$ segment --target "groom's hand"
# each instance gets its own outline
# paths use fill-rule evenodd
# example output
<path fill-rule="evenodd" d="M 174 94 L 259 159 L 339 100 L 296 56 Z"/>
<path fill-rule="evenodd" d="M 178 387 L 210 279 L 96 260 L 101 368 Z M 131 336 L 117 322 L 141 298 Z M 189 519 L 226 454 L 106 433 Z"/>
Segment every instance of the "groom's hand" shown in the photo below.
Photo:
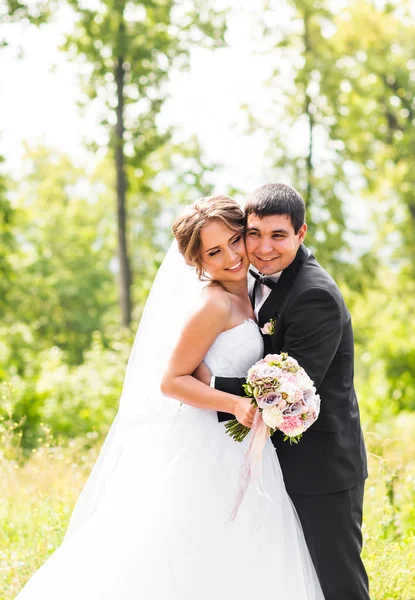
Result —
<path fill-rule="evenodd" d="M 206 385 L 210 386 L 211 379 L 212 375 L 211 372 L 204 362 L 202 362 L 196 369 L 192 374 L 196 379 L 200 381 Z"/>

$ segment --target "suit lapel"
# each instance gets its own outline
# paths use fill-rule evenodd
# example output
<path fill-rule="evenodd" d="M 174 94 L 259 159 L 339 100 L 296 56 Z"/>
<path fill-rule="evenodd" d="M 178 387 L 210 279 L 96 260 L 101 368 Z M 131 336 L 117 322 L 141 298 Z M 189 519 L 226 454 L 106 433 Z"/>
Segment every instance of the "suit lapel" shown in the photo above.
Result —
<path fill-rule="evenodd" d="M 248 278 L 248 293 L 253 309 L 255 309 L 255 293 L 256 281 L 249 273 Z"/>
<path fill-rule="evenodd" d="M 259 320 L 260 326 L 262 326 L 276 315 L 297 275 L 304 262 L 311 254 L 307 248 L 302 244 L 299 248 L 296 256 L 292 263 L 283 271 L 275 286 L 259 311 Z"/>

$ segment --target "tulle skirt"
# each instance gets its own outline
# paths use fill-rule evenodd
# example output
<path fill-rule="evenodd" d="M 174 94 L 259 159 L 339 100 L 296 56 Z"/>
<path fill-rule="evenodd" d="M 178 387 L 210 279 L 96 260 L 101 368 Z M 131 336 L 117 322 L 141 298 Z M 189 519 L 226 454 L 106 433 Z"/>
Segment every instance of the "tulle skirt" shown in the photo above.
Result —
<path fill-rule="evenodd" d="M 215 412 L 182 406 L 168 426 L 135 425 L 125 436 L 109 483 L 95 510 L 85 522 L 65 539 L 63 544 L 33 576 L 18 596 L 19 600 L 232 600 L 244 600 L 268 596 L 277 599 L 290 597 L 296 600 L 324 600 L 311 560 L 296 512 L 286 492 L 279 463 L 271 442 L 267 441 L 263 458 L 263 485 L 267 495 L 261 494 L 252 482 L 234 520 L 229 520 L 239 489 L 241 465 L 249 442 L 236 443 L 227 435 Z"/>

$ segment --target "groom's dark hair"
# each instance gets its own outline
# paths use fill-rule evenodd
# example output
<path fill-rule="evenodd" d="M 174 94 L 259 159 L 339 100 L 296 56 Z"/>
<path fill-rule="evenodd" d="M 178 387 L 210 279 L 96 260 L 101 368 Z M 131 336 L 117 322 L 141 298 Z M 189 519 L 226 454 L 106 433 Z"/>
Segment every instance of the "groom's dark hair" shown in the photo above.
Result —
<path fill-rule="evenodd" d="M 265 184 L 253 192 L 249 197 L 245 206 L 245 217 L 247 218 L 249 214 L 254 214 L 261 218 L 274 215 L 289 215 L 296 235 L 304 223 L 306 210 L 305 203 L 300 194 L 292 187 L 288 185 L 279 183 L 274 184 Z"/>

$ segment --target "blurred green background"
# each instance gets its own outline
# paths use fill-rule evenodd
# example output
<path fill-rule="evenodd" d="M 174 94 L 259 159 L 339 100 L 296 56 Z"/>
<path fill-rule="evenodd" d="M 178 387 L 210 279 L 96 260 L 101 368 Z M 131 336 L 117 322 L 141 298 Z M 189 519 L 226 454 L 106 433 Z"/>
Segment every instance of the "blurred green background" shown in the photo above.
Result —
<path fill-rule="evenodd" d="M 151 283 L 170 240 L 170 224 L 182 205 L 209 193 L 228 193 L 241 201 L 259 184 L 274 181 L 289 182 L 301 192 L 307 204 L 308 245 L 341 287 L 353 318 L 356 347 L 356 384 L 372 462 L 373 492 L 368 516 L 367 557 L 376 598 L 409 600 L 414 591 L 415 475 L 415 119 L 415 6 L 412 0 L 317 0 L 262 0 L 249 7 L 235 1 L 111 0 L 0 0 L 0 58 L 8 73 L 11 90 L 2 84 L 9 103 L 0 120 L 0 374 L 3 389 L 0 410 L 0 465 L 10 474 L 1 510 L 5 548 L 0 555 L 0 573 L 5 572 L 4 598 L 8 600 L 31 572 L 58 543 L 75 497 L 68 497 L 64 509 L 39 497 L 28 526 L 10 513 L 32 480 L 35 456 L 44 456 L 43 472 L 56 473 L 45 485 L 51 495 L 62 475 L 50 467 L 50 447 L 61 448 L 75 465 L 88 464 L 76 481 L 83 482 L 93 457 L 116 412 L 129 351 Z M 25 113 L 63 141 L 71 125 L 69 115 L 31 111 L 31 86 L 47 103 L 48 89 L 39 90 L 34 77 L 25 85 L 31 49 L 44 42 L 52 44 L 55 75 L 68 64 L 78 83 L 54 79 L 78 115 L 75 151 L 25 132 Z M 36 522 L 56 532 L 53 543 L 44 546 Z M 35 556 L 26 568 L 10 567 L 17 553 L 22 566 L 29 547 Z M 41 548 L 29 546 L 38 535 Z"/>

